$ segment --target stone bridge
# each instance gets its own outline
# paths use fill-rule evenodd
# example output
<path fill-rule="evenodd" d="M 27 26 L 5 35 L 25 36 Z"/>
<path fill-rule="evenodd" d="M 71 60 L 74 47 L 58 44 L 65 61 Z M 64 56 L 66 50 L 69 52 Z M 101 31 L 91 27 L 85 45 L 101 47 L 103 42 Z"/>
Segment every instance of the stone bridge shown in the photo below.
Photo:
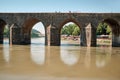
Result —
<path fill-rule="evenodd" d="M 89 43 L 90 43 L 90 46 L 96 46 L 96 31 L 97 27 L 100 22 L 104 22 L 110 25 L 110 26 L 112 30 L 112 45 L 113 47 L 118 46 L 120 47 L 120 13 L 74 13 L 68 12 L 70 13 L 0 13 L 0 42 L 2 45 L 3 41 L 3 33 L 5 25 L 9 25 L 9 28 L 13 23 L 14 25 L 14 27 L 12 29 L 12 43 L 15 44 L 30 44 L 31 42 L 31 30 L 34 25 L 39 22 L 42 22 L 44 26 L 45 30 L 45 45 L 55 46 L 59 46 L 61 42 L 61 38 L 60 37 L 61 33 L 61 29 L 63 26 L 65 24 L 69 22 L 73 22 L 79 26 L 81 31 L 80 44 L 82 46 L 87 46 L 87 43 Z M 87 42 L 86 37 L 86 26 L 88 26 L 88 24 L 91 28 L 91 31 L 88 33 L 91 34 L 90 38 L 91 39 Z"/>

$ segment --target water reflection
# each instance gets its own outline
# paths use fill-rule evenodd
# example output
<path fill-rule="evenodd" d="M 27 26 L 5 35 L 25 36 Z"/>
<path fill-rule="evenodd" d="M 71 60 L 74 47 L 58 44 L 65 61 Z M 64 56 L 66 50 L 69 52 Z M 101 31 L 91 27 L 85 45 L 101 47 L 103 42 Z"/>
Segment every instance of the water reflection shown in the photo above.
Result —
<path fill-rule="evenodd" d="M 90 68 L 90 63 L 91 65 L 90 61 L 91 63 L 91 48 L 89 47 L 88 46 L 86 51 L 85 58 L 85 66 L 86 68 Z"/>
<path fill-rule="evenodd" d="M 31 48 L 31 58 L 36 64 L 43 65 L 45 62 L 45 46 L 40 46 L 32 45 Z"/>
<path fill-rule="evenodd" d="M 10 60 L 9 47 L 9 46 L 4 45 L 3 51 L 3 55 L 6 62 L 9 62 Z"/>
<path fill-rule="evenodd" d="M 112 48 L 110 47 L 105 47 L 107 48 L 103 47 L 98 47 L 100 48 L 96 48 L 96 65 L 98 68 L 102 68 L 102 67 L 106 66 L 106 64 L 110 61 L 112 52 Z"/>
<path fill-rule="evenodd" d="M 10 61 L 10 54 L 9 43 L 8 45 L 9 40 L 7 39 L 5 39 L 4 42 L 5 44 L 3 46 L 3 55 L 5 62 L 9 63 Z"/>
<path fill-rule="evenodd" d="M 72 78 L 70 77 L 75 77 L 79 78 L 78 80 L 82 77 L 88 78 L 85 80 L 87 80 L 92 77 L 92 78 L 96 79 L 96 77 L 99 78 L 114 78 L 112 77 L 119 78 L 120 80 L 120 63 L 119 65 L 120 59 L 120 52 L 119 48 L 103 47 L 88 47 L 70 46 L 60 46 L 62 47 L 56 46 L 48 46 L 34 45 L 28 46 L 30 45 L 25 46 L 21 45 L 14 45 L 10 47 L 11 46 L 4 44 L 6 45 L 0 45 L 0 80 L 5 80 L 5 78 L 11 75 L 16 76 L 14 77 L 18 76 L 18 78 L 14 79 L 15 80 L 16 80 L 20 79 L 21 75 L 25 76 L 28 75 L 28 77 L 36 77 L 36 76 L 40 78 L 39 80 L 42 80 L 41 77 L 49 77 L 45 80 L 49 80 L 49 78 L 54 76 L 57 77 L 67 77 Z M 8 78 L 7 80 L 14 80 Z M 5 77 L 1 78 L 3 74 L 4 76 Z M 55 77 L 54 79 L 50 79 L 52 80 L 56 80 Z M 28 79 L 31 80 L 31 79 L 32 78 Z M 115 55 L 110 55 L 113 54 Z M 117 79 L 112 79 L 115 80 Z"/>
<path fill-rule="evenodd" d="M 77 63 L 79 59 L 80 55 L 81 54 L 76 52 L 78 51 L 73 47 L 72 48 L 70 47 L 61 47 L 60 53 L 60 57 L 63 62 L 68 65 L 71 66 Z"/>
<path fill-rule="evenodd" d="M 34 47 L 35 45 L 38 46 L 36 45 L 40 46 L 38 45 L 43 46 L 45 45 L 45 37 L 40 37 L 42 38 L 31 38 L 31 43 Z"/>

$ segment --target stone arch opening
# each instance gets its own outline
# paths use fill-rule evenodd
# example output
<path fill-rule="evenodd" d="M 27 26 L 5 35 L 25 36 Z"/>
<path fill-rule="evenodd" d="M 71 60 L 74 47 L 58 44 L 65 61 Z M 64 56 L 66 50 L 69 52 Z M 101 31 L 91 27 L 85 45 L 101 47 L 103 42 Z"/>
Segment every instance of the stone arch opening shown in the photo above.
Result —
<path fill-rule="evenodd" d="M 38 25 L 42 24 L 42 26 L 43 24 L 39 19 L 33 18 L 29 18 L 31 19 L 26 20 L 23 26 L 23 31 L 22 29 L 23 37 L 23 42 L 24 40 L 23 44 L 31 44 L 31 38 L 32 34 L 31 35 L 32 32 L 32 28 L 33 30 L 36 25 L 37 25 L 37 26 L 38 30 L 40 26 L 38 26 Z M 38 31 L 38 32 L 36 31 L 37 33 L 41 33 Z M 45 28 L 43 25 L 44 30 L 45 30 Z M 34 43 L 36 41 L 32 41 Z M 43 33 L 47 34 L 45 32 Z"/>
<path fill-rule="evenodd" d="M 117 36 L 119 36 L 120 34 L 120 26 L 116 20 L 109 18 L 107 19 L 105 19 L 101 22 L 104 22 L 108 24 L 111 28 L 112 29 L 112 33 Z"/>
<path fill-rule="evenodd" d="M 106 30 L 104 31 L 103 32 L 107 31 L 105 32 L 109 31 L 107 32 L 111 31 L 110 32 L 109 36 L 106 36 L 109 34 L 104 34 L 103 33 L 102 38 L 106 38 L 106 41 L 103 42 L 107 42 L 105 44 L 109 43 L 110 46 L 120 46 L 120 42 L 118 41 L 120 41 L 119 37 L 120 33 L 120 27 L 117 21 L 113 19 L 109 18 L 102 20 L 100 24 L 99 25 L 101 24 L 103 24 L 101 25 L 105 27 L 106 25 Z M 96 28 L 98 29 L 99 27 L 99 26 Z M 96 30 L 96 32 L 97 32 L 97 31 Z"/>
<path fill-rule="evenodd" d="M 9 29 L 7 23 L 2 19 L 0 19 L 0 44 L 3 44 L 4 42 L 4 37 L 6 36 L 8 39 L 9 37 L 8 33 Z M 5 29 L 6 28 L 8 29 Z M 5 34 L 6 34 L 6 35 L 5 36 Z"/>
<path fill-rule="evenodd" d="M 60 37 L 60 42 L 62 46 L 80 46 L 80 26 L 76 21 L 72 20 L 68 20 L 64 22 L 63 22 L 60 28 L 61 28 L 60 31 L 61 37 L 60 35 L 61 39 Z M 67 31 L 67 32 L 66 33 L 66 31 Z"/>
<path fill-rule="evenodd" d="M 31 44 L 38 44 L 45 45 L 45 31 L 44 26 L 42 22 L 37 22 L 39 23 L 36 23 L 33 27 L 31 31 Z"/>
<path fill-rule="evenodd" d="M 96 34 L 97 38 L 97 46 L 112 46 L 112 31 L 111 26 L 109 26 L 106 22 L 103 22 L 99 23 L 99 24 L 97 28 Z"/>

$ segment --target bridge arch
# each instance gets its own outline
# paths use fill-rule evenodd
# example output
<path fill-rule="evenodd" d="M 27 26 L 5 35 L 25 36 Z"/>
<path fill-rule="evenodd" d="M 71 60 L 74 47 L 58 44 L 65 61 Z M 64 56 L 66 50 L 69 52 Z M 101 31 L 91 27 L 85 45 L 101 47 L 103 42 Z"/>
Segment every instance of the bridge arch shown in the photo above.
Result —
<path fill-rule="evenodd" d="M 109 24 L 112 30 L 112 33 L 115 35 L 119 36 L 120 34 L 120 26 L 117 21 L 117 20 L 110 18 L 106 18 L 108 19 L 105 19 L 101 22 L 104 22 L 108 24 L 108 26 Z"/>
<path fill-rule="evenodd" d="M 64 25 L 66 25 L 66 24 L 71 22 L 77 25 L 77 28 L 78 26 L 80 30 L 82 29 L 80 29 L 81 27 L 78 21 L 74 19 L 67 19 L 65 20 L 60 23 L 59 30 L 59 34 L 61 35 L 61 31 Z M 61 42 L 61 36 L 60 37 L 60 44 Z M 81 31 L 80 31 L 80 32 L 81 32 Z"/>
<path fill-rule="evenodd" d="M 108 24 L 111 29 L 112 33 L 112 46 L 115 47 L 120 45 L 120 26 L 118 22 L 116 22 L 118 21 L 112 18 L 105 18 L 107 19 L 103 19 L 101 22 L 101 23 L 105 23 Z"/>
<path fill-rule="evenodd" d="M 73 19 L 65 19 L 65 20 L 61 22 L 59 28 L 60 26 L 60 33 L 62 28 L 66 23 L 72 22 L 76 24 L 80 27 L 81 26 L 77 20 Z"/>
<path fill-rule="evenodd" d="M 44 25 L 43 22 L 40 20 L 36 18 L 30 18 L 26 20 L 25 21 L 22 28 L 23 40 L 24 42 L 21 43 L 26 44 L 31 44 L 31 31 L 35 24 L 36 24 L 40 22 Z M 45 30 L 45 26 L 44 26 L 44 30 Z M 46 35 L 46 30 L 45 33 Z M 27 41 L 27 42 L 26 43 L 26 41 Z"/>
<path fill-rule="evenodd" d="M 41 21 L 35 18 L 30 18 L 26 20 L 23 25 L 23 30 L 22 28 L 23 33 L 27 33 L 31 32 L 32 27 L 37 23 Z"/>
<path fill-rule="evenodd" d="M 0 19 L 0 44 L 3 44 L 3 38 L 5 25 L 7 25 L 6 21 L 2 19 Z"/>

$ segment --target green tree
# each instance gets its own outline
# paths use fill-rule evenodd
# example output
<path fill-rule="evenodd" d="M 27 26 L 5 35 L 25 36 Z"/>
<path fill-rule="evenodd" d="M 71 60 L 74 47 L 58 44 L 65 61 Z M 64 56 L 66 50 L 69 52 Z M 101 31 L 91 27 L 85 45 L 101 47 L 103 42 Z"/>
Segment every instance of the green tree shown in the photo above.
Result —
<path fill-rule="evenodd" d="M 80 31 L 79 27 L 75 27 L 75 28 L 72 34 L 73 35 L 77 36 L 80 35 Z"/>
<path fill-rule="evenodd" d="M 107 35 L 108 35 L 112 33 L 111 29 L 108 24 L 104 23 L 100 23 L 98 26 L 96 35 L 97 34 L 98 35 L 104 35 L 102 34 Z"/>
<path fill-rule="evenodd" d="M 112 30 L 111 30 L 110 26 L 107 26 L 107 30 L 106 33 L 110 35 L 112 34 Z"/>
<path fill-rule="evenodd" d="M 62 28 L 61 33 L 61 34 L 65 34 L 69 36 L 70 35 L 79 35 L 80 34 L 80 30 L 78 26 L 75 24 L 68 24 L 70 25 L 66 25 Z"/>
<path fill-rule="evenodd" d="M 9 37 L 9 29 L 7 25 L 6 25 L 4 29 L 4 37 Z"/>

